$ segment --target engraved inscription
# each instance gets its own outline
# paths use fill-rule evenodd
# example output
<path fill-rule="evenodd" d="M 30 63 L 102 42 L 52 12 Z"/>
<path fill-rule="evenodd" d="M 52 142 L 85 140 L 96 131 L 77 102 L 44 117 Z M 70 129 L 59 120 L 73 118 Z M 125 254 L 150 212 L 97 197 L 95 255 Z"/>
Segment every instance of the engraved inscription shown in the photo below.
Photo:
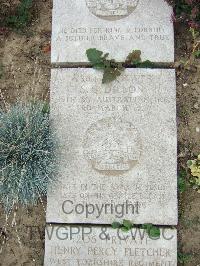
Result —
<path fill-rule="evenodd" d="M 58 133 L 60 144 L 59 159 L 60 157 L 59 183 L 54 190 L 53 196 L 49 198 L 54 209 L 49 207 L 48 214 L 48 221 L 66 221 L 66 216 L 61 207 L 64 201 L 69 199 L 74 202 L 75 207 L 79 202 L 85 206 L 91 204 L 99 206 L 106 204 L 109 213 L 102 212 L 102 214 L 93 213 L 87 217 L 83 214 L 70 214 L 69 219 L 70 223 L 97 223 L 110 224 L 115 218 L 115 213 L 110 211 L 108 204 L 123 204 L 128 199 L 139 204 L 140 213 L 134 216 L 134 221 L 138 224 L 143 223 L 146 218 L 149 223 L 162 224 L 177 224 L 176 207 L 176 150 L 175 88 L 175 72 L 171 70 L 127 69 L 116 81 L 104 86 L 101 81 L 102 77 L 101 73 L 94 74 L 94 69 L 82 69 L 78 71 L 74 69 L 61 69 L 53 71 L 52 82 L 52 99 L 54 127 Z M 127 219 L 133 219 L 133 214 L 122 215 Z M 173 189 L 169 189 L 169 182 L 173 185 Z"/>
<path fill-rule="evenodd" d="M 88 42 L 98 41 L 102 42 L 109 41 L 115 41 L 127 43 L 127 41 L 141 41 L 158 42 L 162 42 L 169 41 L 170 37 L 165 28 L 161 26 L 158 27 L 154 26 L 145 26 L 143 27 L 138 25 L 134 27 L 129 26 L 119 27 L 71 27 L 65 26 L 61 29 L 56 38 L 57 42 L 58 40 L 63 41 L 63 37 L 66 42 L 75 42 L 79 41 Z"/>
<path fill-rule="evenodd" d="M 109 20 L 116 20 L 124 18 L 130 15 L 136 8 L 138 4 L 139 0 L 86 0 L 86 4 L 89 9 L 91 13 L 102 19 Z"/>
<path fill-rule="evenodd" d="M 92 164 L 93 169 L 104 174 L 115 175 L 123 173 L 128 171 L 137 164 L 140 156 L 141 150 L 141 146 L 139 133 L 132 123 L 124 121 L 118 118 L 105 118 L 91 125 L 87 131 L 86 136 L 84 143 L 84 155 L 87 160 Z"/>
<path fill-rule="evenodd" d="M 94 227 L 87 225 L 83 227 L 74 225 L 70 226 L 65 225 L 59 226 L 52 226 L 54 225 L 46 227 L 46 239 L 45 266 L 53 265 L 74 266 L 177 266 L 176 257 L 176 244 L 177 238 L 175 230 L 164 229 L 160 229 L 160 239 L 149 237 L 144 230 L 136 228 L 124 233 L 119 230 L 113 230 L 106 226 L 98 227 Z"/>

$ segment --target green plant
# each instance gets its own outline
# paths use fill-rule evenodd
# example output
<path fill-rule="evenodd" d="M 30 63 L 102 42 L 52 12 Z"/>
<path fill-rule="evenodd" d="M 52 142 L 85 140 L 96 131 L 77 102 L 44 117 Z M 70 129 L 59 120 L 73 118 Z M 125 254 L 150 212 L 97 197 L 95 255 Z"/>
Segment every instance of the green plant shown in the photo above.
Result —
<path fill-rule="evenodd" d="M 138 227 L 145 230 L 149 237 L 152 238 L 159 238 L 160 236 L 160 228 L 152 224 L 144 224 L 140 226 L 138 226 Z M 127 232 L 133 228 L 134 228 L 134 224 L 131 221 L 127 220 L 123 220 L 123 222 L 122 224 L 118 222 L 113 222 L 112 224 L 112 228 L 115 229 L 120 229 L 124 232 Z"/>
<path fill-rule="evenodd" d="M 46 195 L 47 191 L 47 186 L 53 179 L 53 175 L 56 171 L 55 150 L 55 145 L 54 138 L 49 127 L 49 108 L 47 103 L 41 102 L 34 102 L 30 103 L 19 103 L 10 107 L 9 111 L 0 110 L 0 201 L 4 206 L 6 213 L 12 210 L 15 204 L 21 204 L 24 206 L 31 204 L 35 204 L 39 198 Z"/>
<path fill-rule="evenodd" d="M 193 66 L 194 66 L 198 64 L 198 61 L 196 59 L 200 58 L 200 34 L 199 30 L 195 29 L 191 27 L 190 30 L 189 30 L 192 36 L 192 42 L 191 40 L 192 45 L 191 50 L 188 57 L 180 60 L 180 65 L 181 65 L 186 69 L 190 69 L 192 65 Z"/>
<path fill-rule="evenodd" d="M 123 223 L 122 224 L 118 222 L 113 222 L 112 224 L 112 228 L 115 229 L 120 229 L 124 232 L 128 232 L 130 230 L 134 227 L 134 225 L 131 221 L 127 220 L 123 220 Z"/>
<path fill-rule="evenodd" d="M 190 181 L 191 181 L 192 184 L 194 189 L 196 189 L 199 193 L 200 191 L 200 153 L 197 158 L 198 159 L 190 160 L 188 161 L 187 164 L 191 171 L 191 173 L 192 177 Z"/>
<path fill-rule="evenodd" d="M 3 64 L 0 64 L 0 80 L 3 76 L 4 71 L 3 68 Z"/>
<path fill-rule="evenodd" d="M 179 174 L 178 175 L 178 188 L 180 193 L 186 192 L 185 191 L 187 187 L 186 178 L 186 172 L 185 170 L 181 170 Z"/>
<path fill-rule="evenodd" d="M 33 1 L 31 0 L 21 0 L 20 4 L 17 6 L 15 14 L 10 16 L 6 19 L 6 25 L 9 27 L 17 29 L 22 29 L 26 27 L 30 22 L 31 20 L 31 8 L 33 4 Z"/>
<path fill-rule="evenodd" d="M 189 25 L 190 27 L 198 29 L 199 27 L 200 29 L 200 4 L 199 0 L 181 0 L 177 1 L 173 1 L 176 3 L 174 4 L 175 10 L 175 14 L 178 20 L 182 21 L 186 21 Z"/>
<path fill-rule="evenodd" d="M 192 35 L 193 40 L 193 44 L 192 53 L 194 56 L 194 57 L 199 58 L 200 56 L 200 33 L 199 31 L 194 29 L 195 28 L 190 28 L 190 31 Z"/>
<path fill-rule="evenodd" d="M 141 51 L 139 50 L 133 50 L 127 57 L 124 63 L 121 63 L 117 62 L 113 59 L 108 59 L 109 55 L 109 53 L 104 54 L 103 52 L 98 50 L 95 48 L 91 48 L 86 51 L 86 54 L 93 67 L 93 68 L 104 71 L 103 72 L 103 77 L 102 82 L 103 84 L 111 82 L 121 75 L 124 70 L 126 66 L 130 66 L 134 67 L 145 68 L 150 67 L 151 69 L 154 65 L 154 64 L 148 60 L 147 60 L 143 62 L 141 59 Z"/>
<path fill-rule="evenodd" d="M 143 226 L 142 224 L 142 229 L 145 229 L 147 233 L 149 236 L 149 237 L 154 238 L 159 238 L 160 236 L 160 231 L 159 227 L 157 227 L 151 224 L 144 224 Z"/>
<path fill-rule="evenodd" d="M 184 264 L 191 260 L 191 256 L 192 258 L 191 254 L 187 254 L 179 252 L 178 252 L 177 256 L 178 258 L 178 262 L 182 264 Z"/>
<path fill-rule="evenodd" d="M 124 64 L 125 66 L 128 65 L 133 66 L 131 67 L 144 68 L 152 68 L 154 67 L 154 63 L 149 60 L 142 61 L 141 56 L 141 51 L 139 50 L 133 50 L 127 57 Z"/>
<path fill-rule="evenodd" d="M 114 80 L 119 76 L 121 75 L 121 73 L 124 69 L 122 64 L 121 63 L 117 63 L 114 59 L 109 60 L 108 58 L 109 54 L 107 52 L 104 56 L 103 52 L 100 51 L 94 48 L 90 48 L 92 49 L 88 49 L 86 52 L 88 59 L 92 64 L 95 69 L 99 69 L 104 71 L 102 82 L 103 84 L 106 83 L 110 82 Z"/>

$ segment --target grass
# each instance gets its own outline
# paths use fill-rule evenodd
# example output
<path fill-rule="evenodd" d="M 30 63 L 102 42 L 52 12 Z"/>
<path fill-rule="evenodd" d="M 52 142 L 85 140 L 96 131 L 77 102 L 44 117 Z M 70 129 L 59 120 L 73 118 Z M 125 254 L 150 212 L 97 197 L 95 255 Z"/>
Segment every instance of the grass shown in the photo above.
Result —
<path fill-rule="evenodd" d="M 179 173 L 178 176 L 178 188 L 180 193 L 182 193 L 186 191 L 187 186 L 186 179 L 186 175 L 187 175 L 185 170 L 182 169 Z"/>
<path fill-rule="evenodd" d="M 24 206 L 33 205 L 37 203 L 38 199 L 47 194 L 47 186 L 54 178 L 53 174 L 56 168 L 56 160 L 54 150 L 55 139 L 50 131 L 49 118 L 49 105 L 45 102 L 33 102 L 29 103 L 18 103 L 10 107 L 7 111 L 0 109 L 0 118 L 1 122 L 0 127 L 0 201 L 3 205 L 6 212 L 10 212 L 14 206 L 20 204 Z"/>
<path fill-rule="evenodd" d="M 192 255 L 190 254 L 189 254 L 178 252 L 178 262 L 181 264 L 185 265 L 185 263 L 189 262 L 191 259 Z"/>
<path fill-rule="evenodd" d="M 32 17 L 31 13 L 31 9 L 33 5 L 33 0 L 21 0 L 20 4 L 17 7 L 13 15 L 8 16 L 5 20 L 6 27 L 7 26 L 17 30 L 23 29 L 29 25 L 31 21 Z"/>
<path fill-rule="evenodd" d="M 3 64 L 0 63 L 0 80 L 3 76 L 4 71 L 3 68 Z"/>

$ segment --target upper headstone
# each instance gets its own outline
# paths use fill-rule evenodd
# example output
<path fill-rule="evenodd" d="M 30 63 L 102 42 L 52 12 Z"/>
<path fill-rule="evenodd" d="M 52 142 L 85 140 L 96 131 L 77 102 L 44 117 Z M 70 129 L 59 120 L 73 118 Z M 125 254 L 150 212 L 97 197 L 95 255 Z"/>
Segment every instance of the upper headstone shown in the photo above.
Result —
<path fill-rule="evenodd" d="M 52 40 L 52 63 L 57 64 L 82 63 L 88 63 L 85 51 L 90 48 L 95 48 L 110 53 L 111 57 L 119 61 L 124 61 L 126 57 L 134 48 L 142 51 L 142 60 L 148 59 L 154 62 L 174 62 L 174 37 L 172 17 L 172 9 L 165 0 L 74 0 L 54 0 L 53 13 Z"/>
<path fill-rule="evenodd" d="M 108 84 L 102 85 L 102 73 L 91 69 L 77 69 L 52 69 L 51 88 L 51 111 L 53 127 L 56 132 L 60 146 L 60 150 L 58 155 L 60 160 L 58 182 L 49 190 L 48 198 L 47 221 L 59 223 L 87 223 L 110 224 L 115 220 L 129 219 L 139 224 L 143 223 L 164 224 L 173 225 L 177 223 L 177 164 L 176 103 L 175 70 L 143 69 L 126 69 L 118 79 Z"/>

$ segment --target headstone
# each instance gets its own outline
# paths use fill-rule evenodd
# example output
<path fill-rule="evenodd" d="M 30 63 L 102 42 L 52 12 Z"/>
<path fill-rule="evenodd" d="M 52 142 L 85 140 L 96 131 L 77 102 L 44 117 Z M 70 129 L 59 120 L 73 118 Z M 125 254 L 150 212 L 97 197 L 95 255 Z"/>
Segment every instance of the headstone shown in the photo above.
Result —
<path fill-rule="evenodd" d="M 53 11 L 52 38 L 52 63 L 57 65 L 73 63 L 88 63 L 85 51 L 89 48 L 95 48 L 110 53 L 111 57 L 119 61 L 124 61 L 127 55 L 134 49 L 138 49 L 142 51 L 142 56 L 143 60 L 147 59 L 156 62 L 163 62 L 168 63 L 174 61 L 174 37 L 172 17 L 172 9 L 165 0 L 74 0 L 54 0 Z"/>
<path fill-rule="evenodd" d="M 131 232 L 125 233 L 109 228 L 68 226 L 61 226 L 47 227 L 46 232 L 45 257 L 44 266 L 56 265 L 75 266 L 176 266 L 177 264 L 176 254 L 177 246 L 177 241 L 176 230 L 165 229 L 161 230 L 161 238 L 156 240 L 148 237 L 144 231 L 140 229 L 132 229 Z"/>
<path fill-rule="evenodd" d="M 47 223 L 79 223 L 110 224 L 116 220 L 129 219 L 138 224 L 149 223 L 167 225 L 177 225 L 177 159 L 176 106 L 175 71 L 167 69 L 126 69 L 120 77 L 115 81 L 105 85 L 101 83 L 102 73 L 92 69 L 53 69 L 51 80 L 51 106 L 52 124 L 59 142 L 59 148 L 58 157 L 60 161 L 58 179 L 57 183 L 49 189 L 47 215 Z"/>

